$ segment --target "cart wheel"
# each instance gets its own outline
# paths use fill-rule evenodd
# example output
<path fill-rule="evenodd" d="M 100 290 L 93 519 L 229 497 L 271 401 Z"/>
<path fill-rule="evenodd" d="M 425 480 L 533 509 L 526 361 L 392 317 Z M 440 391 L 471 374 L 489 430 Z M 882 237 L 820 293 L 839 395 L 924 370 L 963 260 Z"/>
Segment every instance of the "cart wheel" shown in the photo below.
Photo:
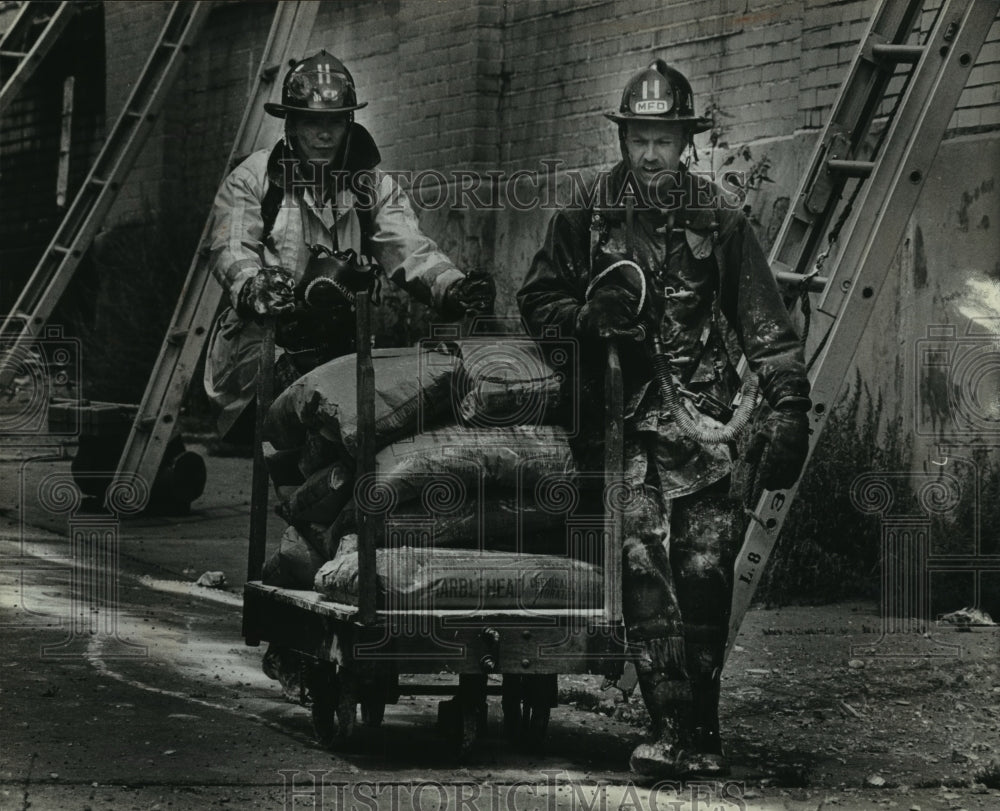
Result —
<path fill-rule="evenodd" d="M 486 701 L 486 677 L 477 675 L 460 675 L 459 693 L 455 697 L 438 703 L 438 721 L 439 731 L 452 743 L 459 758 L 467 756 L 473 749 L 476 739 L 485 735 L 487 729 L 488 709 Z"/>
<path fill-rule="evenodd" d="M 361 713 L 361 719 L 364 726 L 372 728 L 379 728 L 382 724 L 384 717 L 388 687 L 387 680 L 379 676 L 367 678 L 361 682 L 358 693 L 360 701 Z"/>
<path fill-rule="evenodd" d="M 315 734 L 320 743 L 327 748 L 341 747 L 351 739 L 355 730 L 355 724 L 357 701 L 353 680 L 349 675 L 337 672 L 333 666 L 321 664 L 309 669 L 309 690 L 312 701 L 312 717 Z"/>
<path fill-rule="evenodd" d="M 362 699 L 361 704 L 361 719 L 363 724 L 368 727 L 375 728 L 381 727 L 384 718 L 385 706 L 385 702 L 377 699 Z"/>
<path fill-rule="evenodd" d="M 504 735 L 511 743 L 516 743 L 521 738 L 522 692 L 522 675 L 504 674 L 501 691 L 502 695 L 501 704 L 503 719 L 503 727 Z"/>
<path fill-rule="evenodd" d="M 546 741 L 551 708 L 557 704 L 557 677 L 554 673 L 534 676 L 505 675 L 503 680 L 502 695 L 502 703 L 505 736 L 511 741 L 530 751 L 542 751 Z"/>

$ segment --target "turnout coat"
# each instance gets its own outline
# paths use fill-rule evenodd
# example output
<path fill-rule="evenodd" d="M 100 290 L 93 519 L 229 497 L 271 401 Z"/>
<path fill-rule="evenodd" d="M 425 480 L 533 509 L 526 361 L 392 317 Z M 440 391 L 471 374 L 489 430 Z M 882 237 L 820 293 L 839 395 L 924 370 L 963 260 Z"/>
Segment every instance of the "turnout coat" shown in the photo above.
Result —
<path fill-rule="evenodd" d="M 555 327 L 563 338 L 578 338 L 579 372 L 574 386 L 582 427 L 573 447 L 583 468 L 599 468 L 605 350 L 599 341 L 579 331 L 579 318 L 600 252 L 631 256 L 644 271 L 650 300 L 642 316 L 648 329 L 657 331 L 685 389 L 729 404 L 738 382 L 734 367 L 743 352 L 753 373 L 758 374 L 764 399 L 773 407 L 787 397 L 808 396 L 809 388 L 801 346 L 759 242 L 744 215 L 708 180 L 683 169 L 667 210 L 636 202 L 629 229 L 624 191 L 633 180 L 622 161 L 599 179 L 592 199 L 556 212 L 517 297 L 522 316 L 536 336 Z M 656 458 L 663 495 L 673 498 L 696 491 L 724 477 L 732 469 L 729 448 L 702 444 L 680 433 L 673 418 L 662 410 L 646 349 L 620 340 L 626 391 L 626 444 L 640 432 L 658 435 Z M 713 419 L 694 410 L 690 400 L 684 399 L 697 420 Z"/>
<path fill-rule="evenodd" d="M 265 226 L 262 205 L 271 185 L 279 188 L 281 197 L 265 254 L 266 262 L 286 269 L 297 282 L 302 277 L 314 245 L 343 252 L 352 247 L 359 256 L 368 252 L 389 278 L 423 303 L 439 307 L 449 284 L 465 276 L 428 236 L 422 233 L 407 196 L 393 177 L 375 168 L 380 160 L 378 151 L 368 131 L 354 123 L 347 165 L 351 183 L 341 184 L 332 195 L 322 195 L 309 181 L 312 167 L 298 165 L 284 142 L 252 154 L 227 177 L 214 200 L 209 246 L 212 273 L 230 297 L 232 305 L 221 314 L 214 327 L 206 359 L 204 383 L 208 397 L 220 407 L 219 434 L 226 433 L 253 397 L 263 326 L 237 317 L 235 309 L 238 290 L 261 264 L 256 252 L 243 244 L 260 242 Z M 362 221 L 371 223 L 363 241 Z"/>

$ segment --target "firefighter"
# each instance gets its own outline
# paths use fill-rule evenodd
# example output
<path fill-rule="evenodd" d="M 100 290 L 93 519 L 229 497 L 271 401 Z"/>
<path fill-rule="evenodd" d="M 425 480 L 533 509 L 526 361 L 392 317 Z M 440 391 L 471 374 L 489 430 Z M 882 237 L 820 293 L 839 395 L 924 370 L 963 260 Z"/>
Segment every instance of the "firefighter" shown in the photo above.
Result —
<path fill-rule="evenodd" d="M 600 437 L 603 375 L 608 337 L 617 339 L 622 358 L 626 402 L 625 477 L 630 499 L 624 506 L 623 607 L 629 649 L 635 661 L 641 692 L 653 722 L 653 739 L 632 751 L 632 770 L 663 778 L 727 774 L 718 721 L 719 686 L 731 597 L 734 559 L 745 527 L 743 500 L 732 483 L 737 446 L 744 451 L 740 464 L 753 471 L 756 489 L 787 489 L 798 479 L 808 450 L 809 387 L 801 347 L 761 248 L 744 215 L 719 186 L 689 170 L 694 134 L 710 129 L 711 121 L 695 114 L 692 90 L 684 75 L 658 58 L 626 84 L 619 109 L 605 115 L 618 126 L 622 160 L 601 176 L 591 197 L 555 213 L 518 295 L 519 309 L 533 333 L 558 326 L 563 336 L 576 336 L 581 357 L 578 385 L 584 428 L 573 446 L 580 468 L 596 469 L 603 458 L 593 437 Z M 742 351 L 765 400 L 751 430 L 735 443 L 750 418 L 746 406 L 734 417 L 729 409 L 740 380 L 734 370 Z"/>
<path fill-rule="evenodd" d="M 379 171 L 380 153 L 369 131 L 354 120 L 354 113 L 368 104 L 358 100 L 351 72 L 335 57 L 323 50 L 293 65 L 284 78 L 280 103 L 265 103 L 266 113 L 285 120 L 284 137 L 271 148 L 253 153 L 228 175 L 214 201 L 209 247 L 212 272 L 229 295 L 231 305 L 216 321 L 208 351 L 204 381 L 208 396 L 221 408 L 219 435 L 227 433 L 253 397 L 259 347 L 267 321 L 274 320 L 279 355 L 275 371 L 279 387 L 324 361 L 353 350 L 354 321 L 350 309 L 351 297 L 362 289 L 373 289 L 378 269 L 418 300 L 434 307 L 445 319 L 457 318 L 469 311 L 491 313 L 496 289 L 488 275 L 464 273 L 421 231 L 405 193 L 389 175 Z"/>

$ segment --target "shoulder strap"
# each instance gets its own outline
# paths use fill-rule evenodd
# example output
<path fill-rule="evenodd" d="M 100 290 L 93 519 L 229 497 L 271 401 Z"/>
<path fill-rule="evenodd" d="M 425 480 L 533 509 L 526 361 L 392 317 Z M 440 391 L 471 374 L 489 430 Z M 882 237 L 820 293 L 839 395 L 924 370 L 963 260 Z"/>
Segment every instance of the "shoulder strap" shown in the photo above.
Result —
<path fill-rule="evenodd" d="M 355 173 L 351 179 L 351 186 L 354 194 L 355 204 L 355 209 L 358 219 L 361 233 L 360 246 L 360 253 L 375 265 L 372 249 L 371 239 L 375 229 L 375 213 L 374 208 L 378 200 L 378 190 L 373 171 Z"/>
<path fill-rule="evenodd" d="M 724 282 L 726 275 L 725 259 L 720 232 L 715 232 L 712 236 L 713 243 L 712 252 L 716 261 L 718 276 L 718 287 L 715 300 L 713 304 L 713 317 L 719 326 L 724 347 L 728 358 L 733 367 L 737 368 L 743 353 L 742 352 L 734 325 L 730 324 L 722 311 L 721 302 Z M 731 233 L 733 228 L 724 226 L 722 232 Z"/>
<path fill-rule="evenodd" d="M 358 217 L 361 233 L 360 249 L 363 256 L 367 257 L 370 261 L 374 262 L 371 247 L 371 238 L 374 231 L 374 212 L 370 207 L 362 206 L 357 203 L 355 209 Z"/>
<path fill-rule="evenodd" d="M 272 233 L 277 216 L 284 198 L 284 189 L 268 179 L 268 185 L 261 203 L 261 212 L 263 223 L 263 228 L 260 241 L 273 250 L 274 246 Z"/>
<path fill-rule="evenodd" d="M 261 202 L 261 211 L 263 226 L 261 241 L 271 249 L 274 249 L 272 233 L 277 216 L 284 198 L 284 189 L 268 179 L 268 185 L 264 196 Z M 356 211 L 358 216 L 361 232 L 361 254 L 371 258 L 371 237 L 374 230 L 374 213 L 371 208 L 360 204 L 360 200 L 356 198 Z"/>

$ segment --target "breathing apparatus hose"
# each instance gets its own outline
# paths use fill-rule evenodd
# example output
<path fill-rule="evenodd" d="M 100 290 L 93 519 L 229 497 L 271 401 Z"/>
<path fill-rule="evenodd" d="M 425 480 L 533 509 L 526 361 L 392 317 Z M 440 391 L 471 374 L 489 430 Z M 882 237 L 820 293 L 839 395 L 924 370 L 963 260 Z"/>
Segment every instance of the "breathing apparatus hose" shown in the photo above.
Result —
<path fill-rule="evenodd" d="M 726 424 L 718 427 L 698 425 L 680 400 L 684 395 L 675 382 L 672 370 L 673 360 L 664 350 L 659 336 L 654 333 L 648 343 L 653 374 L 660 390 L 662 403 L 683 434 L 696 441 L 707 444 L 722 444 L 734 441 L 746 430 L 752 419 L 757 402 L 759 387 L 757 376 L 751 372 L 741 390 L 741 400 L 732 416 Z M 632 324 L 627 328 L 616 330 L 614 337 L 631 339 L 639 343 L 646 342 L 647 328 L 640 321 L 647 304 L 648 290 L 645 274 L 636 262 L 625 257 L 609 256 L 610 263 L 603 267 L 586 288 L 585 299 L 589 301 L 597 287 L 603 283 L 607 283 L 613 273 L 633 273 L 637 283 L 630 288 L 638 287 L 638 299 Z"/>
<path fill-rule="evenodd" d="M 732 417 L 726 424 L 719 427 L 698 425 L 692 418 L 681 401 L 682 396 L 674 380 L 669 356 L 663 350 L 659 339 L 654 336 L 652 344 L 651 362 L 655 378 L 659 386 L 663 404 L 683 434 L 691 439 L 708 444 L 721 444 L 733 441 L 743 433 L 751 422 L 759 388 L 756 375 L 750 373 L 741 393 L 741 400 Z"/>

